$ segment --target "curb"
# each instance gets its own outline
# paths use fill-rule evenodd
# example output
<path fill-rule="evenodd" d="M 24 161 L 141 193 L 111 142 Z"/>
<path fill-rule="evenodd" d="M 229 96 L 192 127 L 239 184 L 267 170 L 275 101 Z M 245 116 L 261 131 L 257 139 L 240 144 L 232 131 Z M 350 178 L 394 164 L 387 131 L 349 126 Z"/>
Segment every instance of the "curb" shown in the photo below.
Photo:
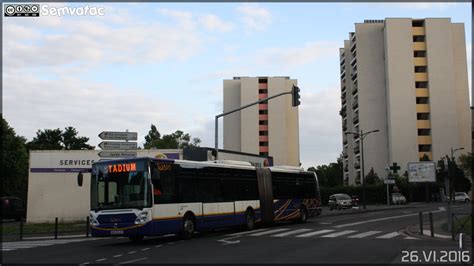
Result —
<path fill-rule="evenodd" d="M 329 211 L 323 213 L 322 216 L 333 216 L 348 215 L 361 213 L 376 212 L 389 210 L 406 209 L 415 208 L 415 206 L 406 206 L 407 205 L 403 206 L 390 208 L 370 209 L 362 210 L 364 209 L 350 212 L 333 212 L 333 213 L 328 215 Z"/>
<path fill-rule="evenodd" d="M 414 227 L 413 224 L 412 226 L 408 226 L 405 230 L 405 233 L 413 237 L 426 240 L 431 239 L 429 240 L 448 241 L 453 241 L 451 235 L 446 235 L 435 233 L 434 232 L 434 237 L 431 237 L 431 231 L 429 230 L 423 229 L 423 235 L 420 235 L 418 230 L 416 230 L 416 233 L 412 232 L 413 231 L 409 229 L 412 227 Z M 457 240 L 458 238 L 454 239 Z"/>

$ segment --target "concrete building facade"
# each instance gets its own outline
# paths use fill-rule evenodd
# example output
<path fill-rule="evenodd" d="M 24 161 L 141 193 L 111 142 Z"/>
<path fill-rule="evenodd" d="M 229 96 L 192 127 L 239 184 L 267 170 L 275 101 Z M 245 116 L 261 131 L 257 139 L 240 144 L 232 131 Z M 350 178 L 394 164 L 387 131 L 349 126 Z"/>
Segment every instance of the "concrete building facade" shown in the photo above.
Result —
<path fill-rule="evenodd" d="M 471 152 L 471 139 L 470 132 L 471 124 L 467 70 L 466 46 L 464 32 L 464 23 L 451 23 L 450 18 L 432 18 L 422 19 L 400 18 L 388 18 L 384 20 L 369 20 L 355 24 L 355 32 L 351 32 L 349 40 L 344 40 L 344 47 L 340 49 L 341 99 L 342 107 L 340 113 L 342 117 L 344 168 L 344 184 L 361 184 L 361 153 L 360 140 L 347 132 L 380 130 L 364 137 L 364 167 L 366 176 L 371 168 L 382 178 L 386 178 L 387 174 L 386 167 L 395 163 L 402 168 L 397 172 L 402 175 L 406 170 L 408 162 L 417 162 L 426 155 L 430 160 L 436 161 L 450 153 L 451 148 L 464 147 L 463 153 Z"/>
<path fill-rule="evenodd" d="M 224 134 L 223 138 L 224 142 L 224 149 L 268 156 L 272 156 L 274 165 L 285 165 L 300 166 L 299 149 L 299 123 L 298 108 L 291 105 L 291 95 L 284 95 L 273 99 L 266 103 L 262 103 L 223 117 L 223 122 Z M 284 92 L 291 91 L 292 86 L 297 84 L 297 80 L 286 77 L 235 77 L 232 79 L 224 80 L 224 87 L 223 91 L 224 103 L 224 112 L 226 112 L 244 105 Z"/>

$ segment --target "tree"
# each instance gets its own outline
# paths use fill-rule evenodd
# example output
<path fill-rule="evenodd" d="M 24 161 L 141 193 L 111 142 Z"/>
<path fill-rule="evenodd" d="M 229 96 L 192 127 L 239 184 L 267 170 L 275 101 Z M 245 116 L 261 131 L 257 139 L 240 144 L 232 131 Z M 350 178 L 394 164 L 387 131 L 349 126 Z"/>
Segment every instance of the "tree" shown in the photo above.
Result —
<path fill-rule="evenodd" d="M 174 133 L 161 136 L 155 125 L 152 124 L 150 130 L 148 134 L 145 138 L 144 148 L 148 149 L 153 147 L 159 149 L 182 149 L 188 147 L 199 147 L 201 140 L 198 138 L 191 138 L 190 134 L 184 132 L 180 130 L 175 131 Z"/>
<path fill-rule="evenodd" d="M 309 171 L 315 172 L 318 177 L 319 182 L 320 186 L 329 187 L 334 187 L 343 184 L 343 170 L 342 155 L 337 159 L 337 163 L 330 163 L 329 165 L 325 165 L 317 166 L 316 168 L 312 166 L 307 169 Z"/>
<path fill-rule="evenodd" d="M 472 182 L 473 173 L 474 161 L 474 153 L 469 153 L 467 154 L 462 154 L 459 158 L 459 165 L 462 170 L 464 170 L 465 174 L 465 176 L 471 179 Z"/>
<path fill-rule="evenodd" d="M 45 129 L 44 131 L 38 130 L 36 133 L 36 137 L 31 141 L 27 143 L 27 148 L 30 150 L 90 150 L 95 148 L 87 144 L 90 138 L 84 137 L 79 137 L 77 130 L 73 127 L 69 126 L 63 131 L 58 128 L 56 129 Z"/>
<path fill-rule="evenodd" d="M 371 168 L 371 169 L 368 174 L 367 174 L 365 178 L 366 184 L 371 185 L 378 185 L 382 183 L 381 179 L 379 177 L 375 172 L 373 168 Z"/>
<path fill-rule="evenodd" d="M 14 129 L 9 126 L 6 120 L 2 118 L 2 130 L 1 134 L 2 138 L 2 186 L 0 186 L 1 196 L 15 196 L 26 200 L 27 188 L 28 166 L 28 153 L 25 145 L 26 141 L 24 137 L 16 135 Z"/>
<path fill-rule="evenodd" d="M 429 157 L 425 152 L 421 158 L 420 156 L 420 161 L 430 161 L 430 158 Z"/>

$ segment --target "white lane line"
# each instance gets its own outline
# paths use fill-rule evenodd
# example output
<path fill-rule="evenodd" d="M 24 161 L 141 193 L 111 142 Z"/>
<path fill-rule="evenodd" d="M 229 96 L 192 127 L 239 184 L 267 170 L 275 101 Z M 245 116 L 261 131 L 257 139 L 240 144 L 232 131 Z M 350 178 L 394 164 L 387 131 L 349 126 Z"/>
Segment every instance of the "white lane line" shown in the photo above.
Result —
<path fill-rule="evenodd" d="M 149 250 L 151 248 L 142 248 L 144 249 L 140 249 L 143 251 Z"/>
<path fill-rule="evenodd" d="M 382 231 L 369 231 L 367 232 L 366 232 L 350 236 L 348 237 L 351 238 L 362 238 L 372 235 L 380 233 Z"/>
<path fill-rule="evenodd" d="M 158 248 L 164 246 L 162 245 L 156 245 L 155 248 Z"/>
<path fill-rule="evenodd" d="M 118 264 L 126 264 L 135 262 L 144 260 L 148 259 L 145 257 L 143 258 L 141 258 L 137 259 L 124 262 Z"/>
<path fill-rule="evenodd" d="M 112 256 L 115 258 L 123 256 L 123 254 L 119 254 L 117 255 Z"/>
<path fill-rule="evenodd" d="M 322 236 L 323 237 L 327 238 L 331 238 L 340 236 L 345 235 L 356 232 L 355 230 L 343 230 L 345 231 L 337 232 L 330 234 Z"/>
<path fill-rule="evenodd" d="M 311 231 L 311 229 L 297 229 L 299 230 L 295 230 L 287 232 L 279 233 L 281 234 L 272 235 L 272 237 L 282 237 L 290 235 L 302 233 L 304 232 Z"/>
<path fill-rule="evenodd" d="M 408 236 L 403 239 L 418 240 L 420 239 L 414 237 Z"/>
<path fill-rule="evenodd" d="M 382 239 L 388 239 L 401 235 L 397 232 L 393 232 L 389 233 L 375 238 Z"/>
<path fill-rule="evenodd" d="M 323 234 L 335 231 L 336 230 L 328 229 L 323 229 L 325 230 L 321 230 L 317 231 L 304 234 L 300 235 L 295 236 L 297 237 L 309 237 L 311 236 Z"/>
<path fill-rule="evenodd" d="M 249 235 L 251 236 L 260 236 L 274 233 L 284 231 L 290 230 L 290 228 L 280 228 L 282 229 L 277 229 L 266 231 L 261 232 L 252 234 Z"/>
<path fill-rule="evenodd" d="M 107 258 L 103 258 L 101 259 L 97 259 L 96 262 L 98 262 L 102 261 L 107 260 Z"/>
<path fill-rule="evenodd" d="M 135 251 L 132 251 L 128 252 L 128 254 L 132 254 L 137 252 Z"/>
<path fill-rule="evenodd" d="M 324 225 L 328 225 L 333 223 L 331 222 L 319 222 L 319 224 Z"/>
<path fill-rule="evenodd" d="M 412 214 L 407 214 L 403 215 L 393 216 L 368 220 L 357 222 L 346 224 L 345 224 L 334 226 L 336 228 L 341 228 L 356 225 L 367 223 L 375 222 L 379 221 L 395 219 L 406 217 L 420 215 L 417 213 L 410 213 Z M 435 211 L 430 211 L 433 213 L 445 211 L 445 208 L 443 207 L 439 207 L 439 209 Z"/>
<path fill-rule="evenodd" d="M 230 234 L 225 235 L 227 236 L 238 236 L 246 234 L 255 233 L 270 230 L 268 229 L 256 229 L 258 230 L 246 231 Z"/>
<path fill-rule="evenodd" d="M 170 243 L 166 243 L 169 245 L 175 244 L 177 242 L 168 242 Z"/>

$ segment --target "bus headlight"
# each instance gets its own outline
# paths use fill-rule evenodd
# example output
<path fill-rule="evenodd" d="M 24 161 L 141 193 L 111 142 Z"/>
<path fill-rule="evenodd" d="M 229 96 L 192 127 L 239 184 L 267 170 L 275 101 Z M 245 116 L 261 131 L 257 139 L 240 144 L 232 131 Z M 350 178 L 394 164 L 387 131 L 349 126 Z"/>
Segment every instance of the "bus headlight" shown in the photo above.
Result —
<path fill-rule="evenodd" d="M 138 216 L 135 221 L 135 224 L 142 224 L 147 222 L 148 220 L 148 211 L 142 211 Z"/>

